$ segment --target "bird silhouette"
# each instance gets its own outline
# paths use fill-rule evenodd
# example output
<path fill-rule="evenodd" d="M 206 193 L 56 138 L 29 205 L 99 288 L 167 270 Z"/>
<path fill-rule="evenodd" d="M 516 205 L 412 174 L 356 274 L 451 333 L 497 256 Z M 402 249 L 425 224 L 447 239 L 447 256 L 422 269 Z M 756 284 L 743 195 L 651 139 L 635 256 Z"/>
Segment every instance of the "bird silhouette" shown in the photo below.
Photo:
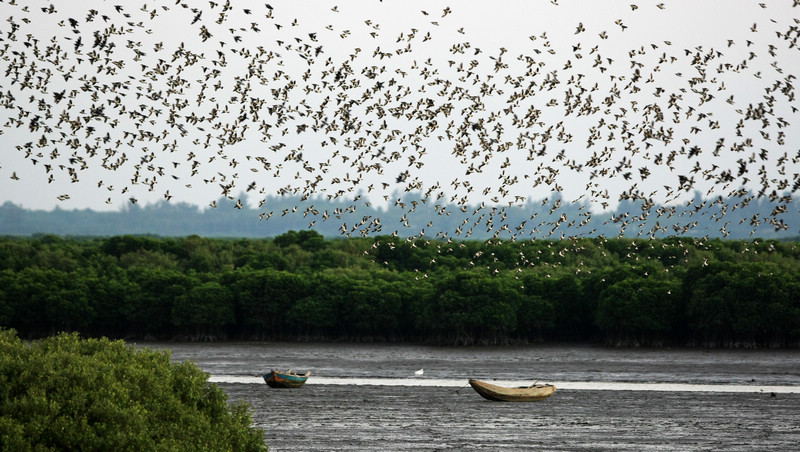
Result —
<path fill-rule="evenodd" d="M 747 22 L 717 44 L 695 43 L 678 33 L 642 42 L 631 41 L 648 24 L 635 4 L 616 9 L 612 20 L 584 17 L 571 19 L 566 36 L 546 29 L 528 37 L 525 48 L 502 41 L 495 49 L 473 39 L 457 19 L 466 9 L 456 5 L 414 12 L 415 22 L 391 29 L 374 17 L 360 17 L 353 23 L 343 20 L 338 5 L 319 12 L 328 25 L 315 28 L 286 6 L 266 4 L 235 8 L 228 2 L 133 7 L 122 5 L 61 7 L 46 2 L 36 9 L 8 1 L 1 7 L 9 18 L 0 43 L 0 65 L 5 81 L 0 103 L 5 114 L 1 131 L 25 160 L 24 167 L 2 167 L 14 182 L 27 174 L 42 174 L 42 182 L 80 185 L 84 178 L 131 181 L 101 186 L 104 198 L 144 203 L 155 190 L 168 202 L 200 187 L 212 187 L 238 210 L 247 210 L 239 191 L 299 197 L 303 202 L 352 200 L 335 215 L 348 223 L 341 234 L 378 233 L 387 222 L 373 216 L 372 202 L 398 199 L 390 213 L 403 226 L 400 235 L 466 237 L 479 230 L 498 238 L 541 234 L 551 238 L 590 227 L 591 208 L 606 212 L 616 202 L 639 203 L 642 212 L 608 220 L 622 230 L 640 227 L 651 235 L 690 232 L 695 222 L 678 225 L 677 214 L 653 214 L 671 225 L 651 222 L 653 207 L 686 200 L 687 216 L 704 215 L 711 205 L 688 198 L 700 189 L 709 196 L 727 195 L 742 187 L 753 188 L 755 197 L 776 204 L 768 218 L 752 222 L 784 230 L 785 198 L 800 188 L 796 157 L 784 150 L 797 143 L 791 122 L 796 112 L 794 59 L 800 30 L 797 19 L 776 16 L 764 3 L 748 10 Z M 532 193 L 562 193 L 588 185 L 575 199 L 543 204 L 542 218 L 512 224 L 506 208 L 530 209 Z M 158 31 L 168 26 L 185 32 L 181 39 L 164 40 Z M 652 13 L 669 20 L 674 10 L 659 2 Z M 415 221 L 416 209 L 432 209 L 435 220 Z M 279 208 L 286 218 L 305 210 L 301 204 Z M 303 223 L 318 228 L 332 215 L 325 210 L 321 220 Z M 714 214 L 715 221 L 734 211 L 733 206 Z M 216 200 L 203 199 L 200 204 L 217 207 Z M 429 232 L 442 223 L 448 231 Z M 58 201 L 75 201 L 65 192 Z"/>

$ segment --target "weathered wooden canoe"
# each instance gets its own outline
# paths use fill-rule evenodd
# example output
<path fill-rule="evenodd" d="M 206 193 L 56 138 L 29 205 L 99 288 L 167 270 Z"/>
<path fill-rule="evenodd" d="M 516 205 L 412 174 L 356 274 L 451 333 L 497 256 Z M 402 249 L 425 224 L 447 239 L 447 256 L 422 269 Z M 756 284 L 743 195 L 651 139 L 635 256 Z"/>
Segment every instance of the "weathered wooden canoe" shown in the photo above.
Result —
<path fill-rule="evenodd" d="M 274 388 L 297 388 L 302 386 L 306 382 L 310 375 L 310 371 L 308 371 L 304 374 L 298 374 L 291 370 L 284 372 L 273 370 L 263 376 L 264 379 L 268 386 Z"/>
<path fill-rule="evenodd" d="M 523 402 L 538 401 L 546 398 L 553 394 L 556 390 L 555 386 L 548 384 L 535 384 L 528 386 L 510 388 L 496 385 L 473 379 L 469 379 L 469 383 L 475 391 L 487 400 L 496 401 Z"/>

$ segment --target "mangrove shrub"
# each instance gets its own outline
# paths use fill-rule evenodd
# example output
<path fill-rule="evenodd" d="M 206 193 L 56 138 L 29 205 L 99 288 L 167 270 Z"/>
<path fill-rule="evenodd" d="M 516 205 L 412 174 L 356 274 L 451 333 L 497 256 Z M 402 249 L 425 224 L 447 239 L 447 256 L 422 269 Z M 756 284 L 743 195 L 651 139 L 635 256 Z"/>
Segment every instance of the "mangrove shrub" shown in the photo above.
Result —
<path fill-rule="evenodd" d="M 77 334 L 62 334 L 30 343 L 22 342 L 13 330 L 0 330 L 0 450 L 12 451 L 55 450 L 114 451 L 194 450 L 215 451 L 265 451 L 263 432 L 252 427 L 249 409 L 245 404 L 228 405 L 226 393 L 207 381 L 208 376 L 191 363 L 171 363 L 167 352 L 131 348 L 122 342 L 105 339 L 80 339 Z"/>

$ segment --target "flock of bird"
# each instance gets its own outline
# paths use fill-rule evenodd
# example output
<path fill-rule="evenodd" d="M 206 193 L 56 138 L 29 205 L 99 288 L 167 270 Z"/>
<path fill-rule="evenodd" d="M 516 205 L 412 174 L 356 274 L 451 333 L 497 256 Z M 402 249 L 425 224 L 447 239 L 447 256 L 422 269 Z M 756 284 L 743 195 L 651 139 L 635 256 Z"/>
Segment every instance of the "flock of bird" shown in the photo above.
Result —
<path fill-rule="evenodd" d="M 109 203 L 133 202 L 155 191 L 168 201 L 178 192 L 216 188 L 215 197 L 203 202 L 213 208 L 218 197 L 227 197 L 242 209 L 241 195 L 287 194 L 302 197 L 303 204 L 276 212 L 263 199 L 259 206 L 262 222 L 275 215 L 311 215 L 315 221 L 343 221 L 339 231 L 346 235 L 388 234 L 422 238 L 426 230 L 409 231 L 406 216 L 390 219 L 359 215 L 358 206 L 384 202 L 412 212 L 421 204 L 434 205 L 439 215 L 479 215 L 487 228 L 498 232 L 536 227 L 533 213 L 529 227 L 504 223 L 507 207 L 531 205 L 531 193 L 579 193 L 572 202 L 583 205 L 579 219 L 562 214 L 557 223 L 589 223 L 593 210 L 604 210 L 625 199 L 641 204 L 641 212 L 619 219 L 623 228 L 652 216 L 671 216 L 668 206 L 701 191 L 710 204 L 735 195 L 744 203 L 759 197 L 775 203 L 771 217 L 755 219 L 779 230 L 790 229 L 783 216 L 800 184 L 800 150 L 790 122 L 798 112 L 793 71 L 782 63 L 799 59 L 800 20 L 782 16 L 746 29 L 748 39 L 728 39 L 723 47 L 676 47 L 671 41 L 627 42 L 632 21 L 619 19 L 600 29 L 576 19 L 570 42 L 553 41 L 546 31 L 533 31 L 519 53 L 510 45 L 484 49 L 471 42 L 465 27 L 450 21 L 458 4 L 412 13 L 418 22 L 389 35 L 388 26 L 330 3 L 327 15 L 344 15 L 359 28 L 334 24 L 312 29 L 283 12 L 284 5 L 224 0 L 149 4 L 90 2 L 85 6 L 0 0 L 4 25 L 0 30 L 0 118 L 5 149 L 0 164 L 15 182 L 24 174 L 36 174 L 43 183 L 81 183 L 89 177 Z M 318 197 L 351 203 L 347 210 L 321 212 L 313 206 Z M 648 8 L 666 15 L 669 4 L 630 4 L 631 15 Z M 8 168 L 9 152 L 24 156 L 24 168 Z M 610 47 L 627 45 L 624 61 Z M 558 212 L 562 198 L 552 201 L 550 212 Z M 438 42 L 441 36 L 455 37 L 454 42 Z M 58 199 L 71 198 L 68 189 Z"/>

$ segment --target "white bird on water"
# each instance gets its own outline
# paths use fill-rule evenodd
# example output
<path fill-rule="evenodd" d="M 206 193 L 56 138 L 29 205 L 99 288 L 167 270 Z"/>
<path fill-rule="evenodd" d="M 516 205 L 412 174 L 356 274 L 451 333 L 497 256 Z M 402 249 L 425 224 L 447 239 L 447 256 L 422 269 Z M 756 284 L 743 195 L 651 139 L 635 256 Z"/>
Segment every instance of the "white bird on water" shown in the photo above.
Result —
<path fill-rule="evenodd" d="M 415 376 L 419 376 L 423 374 L 423 369 L 420 369 L 414 372 Z"/>

